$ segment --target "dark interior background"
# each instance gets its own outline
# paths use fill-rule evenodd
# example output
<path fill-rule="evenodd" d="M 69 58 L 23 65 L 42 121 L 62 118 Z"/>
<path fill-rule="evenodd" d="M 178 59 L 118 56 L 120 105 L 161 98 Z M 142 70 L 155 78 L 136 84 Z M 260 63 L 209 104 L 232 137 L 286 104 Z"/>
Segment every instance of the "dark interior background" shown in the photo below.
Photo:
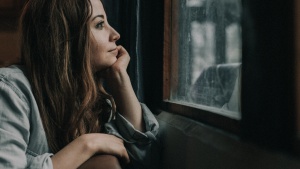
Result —
<path fill-rule="evenodd" d="M 293 152 L 294 143 L 296 134 L 296 123 L 295 78 L 295 70 L 294 63 L 295 59 L 294 38 L 295 33 L 294 26 L 294 0 L 288 0 L 284 1 L 276 0 L 271 1 L 249 0 L 242 0 L 243 10 L 242 19 L 242 37 L 243 41 L 242 72 L 242 104 L 241 137 L 246 142 L 253 142 L 260 146 L 281 151 Z M 120 44 L 124 45 L 131 55 L 131 62 L 128 71 L 130 73 L 133 84 L 138 96 L 142 102 L 145 102 L 154 113 L 159 107 L 162 100 L 162 95 L 163 31 L 164 5 L 162 0 L 103 0 L 110 23 L 118 30 L 121 35 Z"/>
<path fill-rule="evenodd" d="M 242 107 L 241 134 L 237 136 L 245 142 L 250 142 L 262 148 L 295 154 L 296 130 L 296 111 L 295 70 L 294 63 L 296 59 L 295 50 L 295 9 L 294 5 L 297 0 L 274 0 L 270 1 L 252 0 L 242 0 L 243 10 L 242 32 L 243 46 L 242 73 Z M 163 62 L 164 0 L 103 0 L 110 24 L 121 34 L 121 38 L 118 43 L 124 46 L 128 51 L 131 57 L 131 61 L 128 69 L 132 82 L 134 88 L 141 102 L 145 102 L 154 113 L 161 108 L 162 96 Z M 19 56 L 18 35 L 17 29 L 9 29 L 0 27 L 0 63 Z M 9 26 L 13 26 L 14 21 L 10 20 L 5 22 Z M 222 130 L 221 127 L 215 130 Z"/>

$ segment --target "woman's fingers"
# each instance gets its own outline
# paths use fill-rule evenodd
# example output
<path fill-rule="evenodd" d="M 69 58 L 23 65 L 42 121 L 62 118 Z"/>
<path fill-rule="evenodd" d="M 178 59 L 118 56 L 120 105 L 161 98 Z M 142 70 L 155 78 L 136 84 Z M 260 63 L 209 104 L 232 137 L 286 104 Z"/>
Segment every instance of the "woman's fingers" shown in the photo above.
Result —
<path fill-rule="evenodd" d="M 125 147 L 122 139 L 119 138 L 112 135 L 99 133 L 96 133 L 92 134 L 87 134 L 88 140 L 89 138 L 92 143 L 91 145 L 95 145 L 96 147 L 96 153 L 99 154 L 104 154 L 113 155 L 119 158 L 122 162 L 127 163 L 131 162 L 130 161 L 129 156 Z"/>
<path fill-rule="evenodd" d="M 119 52 L 117 56 L 117 60 L 112 66 L 113 71 L 126 70 L 130 60 L 130 57 L 128 53 L 124 47 L 120 46 L 117 47 L 117 48 Z"/>
<path fill-rule="evenodd" d="M 117 61 L 112 65 L 108 68 L 99 72 L 98 73 L 99 76 L 103 78 L 113 80 L 111 79 L 116 79 L 118 78 L 120 73 L 125 72 L 128 66 L 130 59 L 130 57 L 128 53 L 125 48 L 121 46 L 117 46 L 118 54 L 116 57 L 117 57 Z"/>
<path fill-rule="evenodd" d="M 123 46 L 119 45 L 118 47 L 117 45 L 117 48 L 119 52 L 117 57 L 119 58 L 121 56 L 129 56 L 128 52 L 127 51 Z"/>
<path fill-rule="evenodd" d="M 112 135 L 108 135 L 109 138 L 110 136 L 112 140 L 111 140 L 112 142 L 107 142 L 112 145 L 111 146 L 112 150 L 113 148 L 112 152 L 117 152 L 117 154 L 116 154 L 122 161 L 122 162 L 126 163 L 126 164 L 130 162 L 129 156 L 125 147 L 124 144 L 123 140 L 119 138 Z M 113 143 L 114 143 L 116 144 L 111 144 L 113 142 Z"/>

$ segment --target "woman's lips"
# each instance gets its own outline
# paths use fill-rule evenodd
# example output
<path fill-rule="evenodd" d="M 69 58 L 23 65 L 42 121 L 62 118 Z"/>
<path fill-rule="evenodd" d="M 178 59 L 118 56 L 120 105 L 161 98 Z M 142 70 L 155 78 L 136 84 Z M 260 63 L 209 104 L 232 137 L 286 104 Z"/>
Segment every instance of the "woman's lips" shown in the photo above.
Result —
<path fill-rule="evenodd" d="M 110 50 L 109 52 L 115 55 L 118 55 L 118 51 L 116 47 L 115 49 Z"/>
<path fill-rule="evenodd" d="M 107 52 L 113 52 L 118 49 L 116 48 L 110 50 Z"/>

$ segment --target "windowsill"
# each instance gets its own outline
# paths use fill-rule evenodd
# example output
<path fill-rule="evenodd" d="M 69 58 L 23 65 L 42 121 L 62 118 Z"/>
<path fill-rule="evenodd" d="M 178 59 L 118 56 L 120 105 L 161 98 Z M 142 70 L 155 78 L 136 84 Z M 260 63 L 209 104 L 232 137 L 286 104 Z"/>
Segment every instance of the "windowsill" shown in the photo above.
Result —
<path fill-rule="evenodd" d="M 209 106 L 202 105 L 196 104 L 191 103 L 182 101 L 173 101 L 165 100 L 165 102 L 174 103 L 179 105 L 183 105 L 191 107 L 198 109 L 200 109 L 213 113 L 220 115 L 236 120 L 241 120 L 241 114 L 240 112 L 236 112 L 228 110 L 221 108 L 217 108 Z"/>
<path fill-rule="evenodd" d="M 237 118 L 231 118 L 220 114 L 220 113 L 216 113 L 210 110 L 213 110 L 211 109 L 204 109 L 208 107 L 206 106 L 196 106 L 192 105 L 182 104 L 182 102 L 176 103 L 178 102 L 164 101 L 162 103 L 162 110 L 175 114 L 176 114 L 190 118 L 209 125 L 220 129 L 231 133 L 239 135 L 240 133 L 240 120 L 237 120 Z M 224 112 L 226 111 L 226 113 L 230 113 L 229 111 L 224 110 Z M 218 112 L 220 112 L 221 111 L 217 109 L 214 111 L 218 110 Z"/>

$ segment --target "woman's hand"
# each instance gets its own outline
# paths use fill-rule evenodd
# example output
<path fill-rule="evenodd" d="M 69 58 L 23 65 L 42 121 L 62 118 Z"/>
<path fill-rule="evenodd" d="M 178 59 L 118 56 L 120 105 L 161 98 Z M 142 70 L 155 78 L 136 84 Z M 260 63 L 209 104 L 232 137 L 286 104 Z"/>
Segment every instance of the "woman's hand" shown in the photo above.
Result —
<path fill-rule="evenodd" d="M 102 73 L 102 74 L 106 81 L 110 89 L 112 95 L 115 100 L 117 108 L 119 111 L 137 130 L 144 131 L 144 124 L 142 116 L 142 110 L 139 101 L 136 96 L 134 91 L 128 74 L 126 70 L 130 61 L 130 57 L 127 51 L 122 46 L 118 46 L 118 51 L 117 61 L 109 68 Z"/>
<path fill-rule="evenodd" d="M 112 65 L 110 69 L 111 73 L 119 73 L 125 71 L 126 71 L 127 68 L 130 60 L 130 57 L 128 53 L 124 47 L 120 46 L 117 47 L 118 50 L 117 61 Z"/>
<path fill-rule="evenodd" d="M 125 147 L 124 148 L 123 140 L 115 136 L 107 134 L 97 133 L 93 133 L 91 134 L 86 134 L 82 136 L 81 136 L 85 145 L 87 146 L 87 149 L 93 150 L 95 154 L 104 154 L 113 155 L 119 158 L 122 162 L 129 163 L 130 160 Z"/>
<path fill-rule="evenodd" d="M 54 169 L 62 168 L 67 169 L 72 169 L 77 168 L 93 156 L 97 154 L 105 155 L 112 155 L 117 157 L 124 163 L 129 163 L 129 157 L 125 148 L 122 140 L 114 136 L 106 134 L 97 133 L 87 134 L 81 136 L 70 143 L 65 147 L 54 155 L 51 157 Z"/>
<path fill-rule="evenodd" d="M 128 66 L 130 59 L 130 57 L 128 53 L 124 47 L 120 46 L 118 46 L 117 49 L 118 51 L 117 60 L 113 65 L 106 69 L 101 72 L 100 71 L 100 76 L 104 78 L 109 84 L 110 85 L 120 85 L 124 84 L 124 80 L 128 80 L 127 79 L 123 77 L 128 75 L 127 74 L 126 70 Z"/>

